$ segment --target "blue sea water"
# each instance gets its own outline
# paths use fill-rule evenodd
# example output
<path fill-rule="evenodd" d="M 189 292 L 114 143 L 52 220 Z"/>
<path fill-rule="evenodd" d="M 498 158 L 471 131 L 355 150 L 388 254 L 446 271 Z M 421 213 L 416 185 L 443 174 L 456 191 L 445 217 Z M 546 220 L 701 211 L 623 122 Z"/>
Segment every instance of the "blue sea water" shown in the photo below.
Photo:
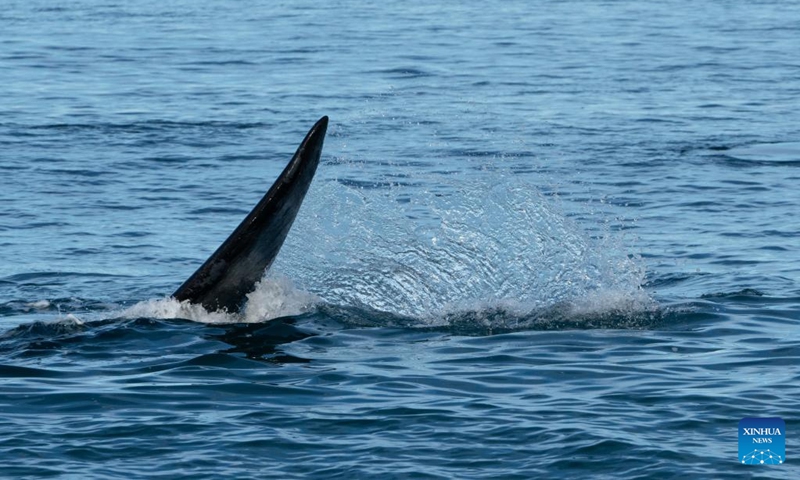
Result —
<path fill-rule="evenodd" d="M 796 2 L 632 2 L 584 1 L 423 2 L 105 1 L 5 0 L 0 18 L 0 478 L 798 478 L 797 423 L 800 406 L 800 59 L 800 5 Z M 318 174 L 283 251 L 240 315 L 209 313 L 167 298 L 231 232 L 281 171 L 309 127 L 324 114 L 332 119 Z M 786 463 L 778 466 L 743 466 L 737 456 L 737 423 L 744 417 L 780 417 L 786 421 Z"/>

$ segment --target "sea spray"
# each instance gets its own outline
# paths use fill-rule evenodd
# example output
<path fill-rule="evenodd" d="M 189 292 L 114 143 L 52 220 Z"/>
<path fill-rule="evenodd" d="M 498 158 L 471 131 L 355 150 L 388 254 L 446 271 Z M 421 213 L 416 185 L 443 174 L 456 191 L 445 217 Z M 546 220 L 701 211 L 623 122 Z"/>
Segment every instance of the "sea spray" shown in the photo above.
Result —
<path fill-rule="evenodd" d="M 531 312 L 569 303 L 577 310 L 632 310 L 652 308 L 652 300 L 640 287 L 645 274 L 641 259 L 627 254 L 623 242 L 601 222 L 593 226 L 591 235 L 564 212 L 558 199 L 544 195 L 533 185 L 500 174 L 494 181 L 467 180 L 443 176 L 435 187 L 395 188 L 385 185 L 368 187 L 333 181 L 316 183 L 289 238 L 273 268 L 290 276 L 301 288 L 316 295 L 326 303 L 378 310 L 434 323 L 444 315 L 456 311 L 513 305 L 516 312 Z"/>

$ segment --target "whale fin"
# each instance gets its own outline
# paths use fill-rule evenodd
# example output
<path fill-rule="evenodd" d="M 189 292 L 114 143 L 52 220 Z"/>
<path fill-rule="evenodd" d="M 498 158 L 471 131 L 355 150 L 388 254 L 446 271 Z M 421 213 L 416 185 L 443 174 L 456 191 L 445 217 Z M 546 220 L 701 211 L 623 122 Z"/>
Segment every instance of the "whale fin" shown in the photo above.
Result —
<path fill-rule="evenodd" d="M 238 312 L 249 294 L 276 257 L 294 221 L 313 178 L 319 161 L 327 128 L 328 119 L 325 115 L 313 126 L 282 173 L 260 201 L 242 222 L 205 263 L 174 292 L 173 297 L 179 300 L 201 305 L 208 311 L 225 309 L 229 312 Z"/>

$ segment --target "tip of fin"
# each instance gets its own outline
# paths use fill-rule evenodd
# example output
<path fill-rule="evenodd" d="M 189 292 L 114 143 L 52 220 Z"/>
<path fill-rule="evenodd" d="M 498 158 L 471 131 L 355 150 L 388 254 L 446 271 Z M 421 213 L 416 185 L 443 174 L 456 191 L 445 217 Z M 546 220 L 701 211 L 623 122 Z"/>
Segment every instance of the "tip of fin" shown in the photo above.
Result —
<path fill-rule="evenodd" d="M 309 144 L 317 142 L 322 142 L 327 131 L 328 121 L 329 120 L 328 116 L 324 116 L 319 119 L 309 131 L 301 145 L 301 149 L 302 148 Z"/>

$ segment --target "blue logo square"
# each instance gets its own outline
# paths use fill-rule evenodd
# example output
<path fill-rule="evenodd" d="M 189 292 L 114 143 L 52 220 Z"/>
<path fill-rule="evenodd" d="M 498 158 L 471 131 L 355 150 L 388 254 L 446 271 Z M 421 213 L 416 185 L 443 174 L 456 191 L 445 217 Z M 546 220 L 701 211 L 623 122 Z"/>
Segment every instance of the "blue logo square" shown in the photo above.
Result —
<path fill-rule="evenodd" d="M 785 452 L 785 422 L 780 418 L 743 418 L 739 423 L 739 461 L 744 464 L 759 465 L 778 465 L 784 463 L 786 457 Z"/>

